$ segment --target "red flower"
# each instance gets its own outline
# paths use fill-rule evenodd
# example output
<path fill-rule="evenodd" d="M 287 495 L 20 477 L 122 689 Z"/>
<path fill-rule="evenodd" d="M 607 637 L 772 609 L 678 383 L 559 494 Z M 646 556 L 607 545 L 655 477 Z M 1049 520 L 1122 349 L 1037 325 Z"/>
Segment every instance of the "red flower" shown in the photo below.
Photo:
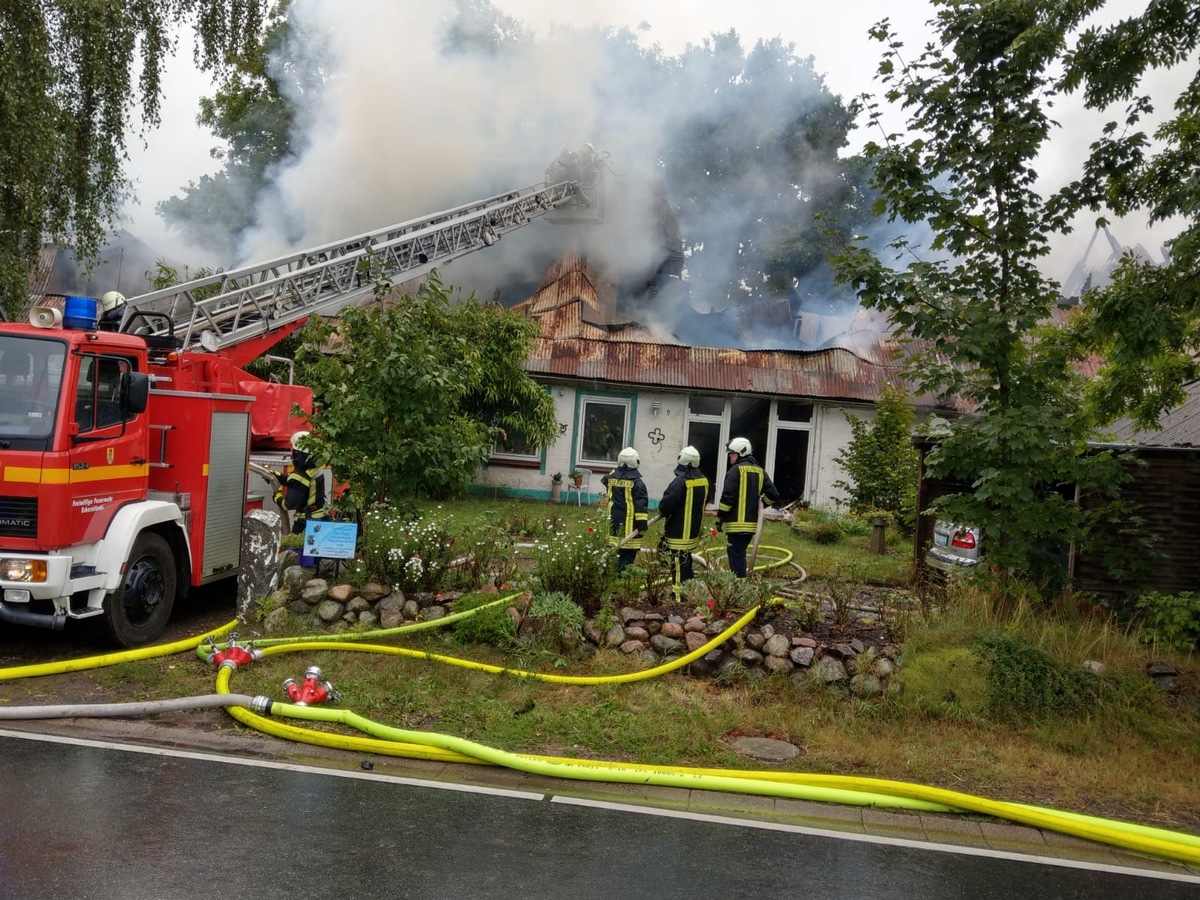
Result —
<path fill-rule="evenodd" d="M 717 534 L 717 529 L 713 528 L 711 531 L 711 536 L 715 537 Z"/>
<path fill-rule="evenodd" d="M 594 529 L 592 527 L 588 527 L 587 529 L 587 533 L 593 533 Z"/>
<path fill-rule="evenodd" d="M 706 604 L 709 609 L 715 609 L 715 600 L 711 599 L 709 599 Z"/>

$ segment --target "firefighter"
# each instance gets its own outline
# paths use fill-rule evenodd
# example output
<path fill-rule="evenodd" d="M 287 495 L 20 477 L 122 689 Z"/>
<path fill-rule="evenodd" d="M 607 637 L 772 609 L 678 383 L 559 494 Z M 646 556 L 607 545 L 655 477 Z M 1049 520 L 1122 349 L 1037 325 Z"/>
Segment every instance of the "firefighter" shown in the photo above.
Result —
<path fill-rule="evenodd" d="M 642 538 L 648 528 L 648 491 L 638 469 L 641 462 L 635 448 L 628 447 L 619 452 L 617 469 L 603 476 L 601 482 L 605 486 L 610 512 L 610 543 L 618 548 L 617 572 L 621 572 L 634 562 L 642 544 Z"/>
<path fill-rule="evenodd" d="M 709 481 L 699 468 L 700 454 L 694 446 L 687 446 L 679 453 L 673 479 L 665 491 L 659 504 L 659 511 L 665 522 L 659 548 L 671 557 L 675 595 L 679 596 L 682 583 L 693 578 L 693 563 L 692 554 L 699 545 L 702 527 L 702 519 L 709 491 Z"/>
<path fill-rule="evenodd" d="M 324 481 L 320 473 L 320 466 L 315 458 L 303 449 L 310 432 L 300 431 L 292 435 L 291 441 L 292 453 L 292 470 L 288 475 L 282 488 L 276 492 L 276 502 L 282 499 L 283 505 L 292 515 L 292 534 L 303 534 L 309 520 L 323 520 L 327 514 Z"/>
<path fill-rule="evenodd" d="M 765 471 L 752 455 L 752 446 L 746 438 L 738 437 L 730 441 L 727 447 L 729 467 L 724 481 L 717 514 L 717 529 L 725 531 L 727 539 L 727 557 L 731 571 L 743 579 L 747 574 L 746 551 L 759 526 L 760 501 L 769 506 L 781 499 L 778 491 Z"/>
<path fill-rule="evenodd" d="M 101 296 L 101 314 L 98 324 L 99 329 L 109 331 L 119 331 L 126 301 L 126 297 L 117 291 L 108 291 Z"/>

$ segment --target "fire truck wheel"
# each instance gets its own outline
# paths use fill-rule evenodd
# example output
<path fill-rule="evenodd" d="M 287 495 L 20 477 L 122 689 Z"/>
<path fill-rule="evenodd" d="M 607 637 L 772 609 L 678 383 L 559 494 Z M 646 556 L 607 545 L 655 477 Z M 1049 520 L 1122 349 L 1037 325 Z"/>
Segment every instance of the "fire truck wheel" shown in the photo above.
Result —
<path fill-rule="evenodd" d="M 176 573 L 172 553 L 165 539 L 155 533 L 143 533 L 135 540 L 129 559 L 124 581 L 120 589 L 105 600 L 104 622 L 108 632 L 115 642 L 124 647 L 134 647 L 148 644 L 157 638 L 165 628 L 173 606 L 176 590 Z"/>

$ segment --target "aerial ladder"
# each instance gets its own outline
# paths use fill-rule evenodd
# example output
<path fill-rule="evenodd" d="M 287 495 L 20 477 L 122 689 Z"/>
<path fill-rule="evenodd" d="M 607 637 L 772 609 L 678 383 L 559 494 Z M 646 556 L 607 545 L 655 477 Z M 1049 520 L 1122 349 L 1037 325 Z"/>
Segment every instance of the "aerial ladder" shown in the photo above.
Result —
<path fill-rule="evenodd" d="M 265 262 L 229 270 L 127 300 L 119 331 L 132 330 L 154 337 L 171 337 L 179 348 L 229 352 L 234 361 L 243 365 L 261 355 L 260 335 L 280 340 L 280 331 L 299 324 L 313 314 L 332 315 L 345 306 L 358 304 L 371 297 L 377 277 L 396 283 L 416 278 L 467 254 L 496 244 L 504 235 L 556 210 L 595 210 L 599 181 L 564 180 L 511 191 L 431 215 Z M 248 344 L 245 352 L 235 348 Z"/>

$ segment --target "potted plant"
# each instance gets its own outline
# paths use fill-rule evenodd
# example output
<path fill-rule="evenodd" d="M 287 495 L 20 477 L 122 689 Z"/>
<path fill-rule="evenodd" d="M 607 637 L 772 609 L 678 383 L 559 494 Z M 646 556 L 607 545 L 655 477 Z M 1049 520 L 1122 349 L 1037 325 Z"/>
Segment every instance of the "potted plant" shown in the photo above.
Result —
<path fill-rule="evenodd" d="M 552 475 L 551 498 L 551 502 L 556 503 L 560 502 L 560 497 L 563 477 L 561 472 L 556 472 Z"/>
<path fill-rule="evenodd" d="M 574 483 L 576 487 L 582 486 L 583 478 L 583 474 L 579 471 L 573 468 L 568 475 Z"/>

